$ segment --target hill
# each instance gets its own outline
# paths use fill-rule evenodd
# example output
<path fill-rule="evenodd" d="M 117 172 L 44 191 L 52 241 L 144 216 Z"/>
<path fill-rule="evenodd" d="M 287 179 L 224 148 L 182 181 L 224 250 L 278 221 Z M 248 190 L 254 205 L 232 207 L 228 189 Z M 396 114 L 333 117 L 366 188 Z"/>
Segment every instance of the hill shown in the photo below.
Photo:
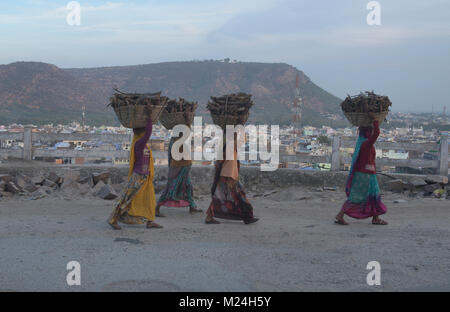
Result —
<path fill-rule="evenodd" d="M 291 120 L 290 106 L 294 98 L 296 75 L 300 76 L 300 88 L 305 106 L 304 115 L 304 123 L 314 125 L 329 124 L 333 122 L 323 117 L 323 113 L 339 113 L 339 99 L 314 84 L 303 72 L 288 64 L 248 63 L 228 63 L 217 61 L 207 61 L 173 62 L 143 65 L 78 69 L 62 69 L 50 64 L 31 62 L 20 62 L 0 66 L 0 123 L 20 122 L 27 123 L 67 122 L 80 119 L 82 106 L 86 105 L 87 115 L 92 123 L 116 123 L 112 110 L 107 108 L 108 100 L 112 93 L 113 85 L 124 91 L 137 92 L 160 91 L 171 97 L 183 97 L 200 102 L 198 113 L 207 117 L 206 104 L 209 96 L 241 91 L 253 94 L 255 105 L 252 109 L 251 121 L 259 123 L 286 124 Z"/>

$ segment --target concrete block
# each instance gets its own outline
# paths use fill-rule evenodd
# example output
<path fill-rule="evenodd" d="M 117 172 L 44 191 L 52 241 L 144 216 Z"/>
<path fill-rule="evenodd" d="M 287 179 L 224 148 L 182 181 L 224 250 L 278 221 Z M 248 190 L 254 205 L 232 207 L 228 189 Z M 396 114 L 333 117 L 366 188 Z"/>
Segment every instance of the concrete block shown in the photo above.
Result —
<path fill-rule="evenodd" d="M 425 181 L 430 184 L 440 183 L 441 184 L 448 184 L 448 177 L 446 176 L 430 175 L 425 178 Z"/>
<path fill-rule="evenodd" d="M 387 189 L 393 192 L 400 193 L 404 190 L 406 186 L 402 180 L 396 179 L 397 180 L 392 180 L 387 182 L 386 185 L 387 185 Z"/>

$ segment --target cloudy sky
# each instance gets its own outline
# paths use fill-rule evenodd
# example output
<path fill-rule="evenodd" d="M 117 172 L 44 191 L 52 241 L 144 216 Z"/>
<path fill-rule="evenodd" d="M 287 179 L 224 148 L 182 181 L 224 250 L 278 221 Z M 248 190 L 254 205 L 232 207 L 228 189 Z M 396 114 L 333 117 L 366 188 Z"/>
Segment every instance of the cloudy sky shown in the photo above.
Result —
<path fill-rule="evenodd" d="M 373 90 L 391 97 L 396 111 L 439 111 L 446 105 L 450 108 L 450 0 L 381 0 L 381 26 L 367 25 L 367 0 L 214 0 L 90 1 L 86 0 L 78 1 L 81 6 L 81 26 L 71 26 L 67 24 L 68 1 L 16 0 L 0 0 L 0 65 L 18 61 L 43 61 L 65 68 L 144 64 L 156 62 L 231 58 L 242 61 L 283 62 L 293 65 L 302 70 L 316 83 L 328 91 L 342 98 L 348 93 L 355 94 L 362 90 Z"/>

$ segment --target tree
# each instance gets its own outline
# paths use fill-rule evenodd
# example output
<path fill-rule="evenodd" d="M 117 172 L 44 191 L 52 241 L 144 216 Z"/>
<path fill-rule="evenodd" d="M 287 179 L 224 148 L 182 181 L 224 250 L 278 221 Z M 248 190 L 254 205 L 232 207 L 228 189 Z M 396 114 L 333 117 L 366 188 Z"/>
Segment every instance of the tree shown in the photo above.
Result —
<path fill-rule="evenodd" d="M 324 135 L 318 137 L 318 142 L 321 144 L 329 145 L 331 143 L 330 139 L 326 136 L 322 136 Z"/>

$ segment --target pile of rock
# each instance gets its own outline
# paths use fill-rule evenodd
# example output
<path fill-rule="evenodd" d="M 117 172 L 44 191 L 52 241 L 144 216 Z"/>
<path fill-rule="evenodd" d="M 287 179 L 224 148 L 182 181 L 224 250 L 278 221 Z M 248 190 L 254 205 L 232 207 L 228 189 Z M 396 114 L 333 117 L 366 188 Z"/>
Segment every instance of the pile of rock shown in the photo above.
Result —
<path fill-rule="evenodd" d="M 448 177 L 440 176 L 427 176 L 423 178 L 421 177 L 414 177 L 405 182 L 399 179 L 395 179 L 387 182 L 387 186 L 388 190 L 396 193 L 400 193 L 407 192 L 410 197 L 429 197 L 433 196 L 437 198 L 445 198 L 450 199 L 450 186 L 448 183 Z"/>
<path fill-rule="evenodd" d="M 0 174 L 0 197 L 10 197 L 16 195 L 25 196 L 32 200 L 39 199 L 54 194 L 61 193 L 69 198 L 79 196 L 92 195 L 107 200 L 112 200 L 118 197 L 117 192 L 119 192 L 123 186 L 119 185 L 113 186 L 111 182 L 111 176 L 109 171 L 103 171 L 105 172 L 91 173 L 68 172 L 63 178 L 54 172 L 50 172 L 43 176 L 30 177 L 18 172 L 14 177 L 8 174 Z"/>

